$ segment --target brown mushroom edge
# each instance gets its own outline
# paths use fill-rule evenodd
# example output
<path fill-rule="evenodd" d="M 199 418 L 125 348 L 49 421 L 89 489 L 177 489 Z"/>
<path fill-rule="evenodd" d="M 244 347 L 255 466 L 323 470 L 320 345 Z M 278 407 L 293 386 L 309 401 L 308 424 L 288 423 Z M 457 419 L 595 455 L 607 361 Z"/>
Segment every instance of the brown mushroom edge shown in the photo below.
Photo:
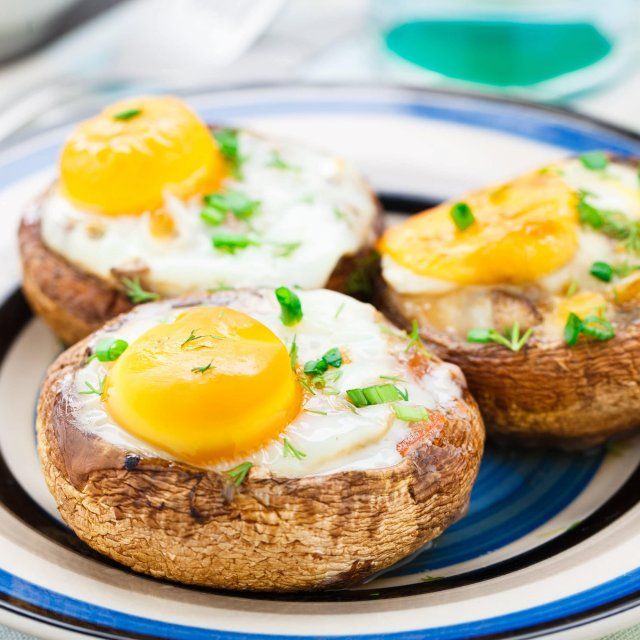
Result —
<path fill-rule="evenodd" d="M 566 449 L 586 449 L 601 444 L 609 439 L 626 435 L 640 426 L 640 325 L 631 320 L 623 325 L 616 323 L 616 336 L 607 342 L 581 341 L 571 348 L 561 341 L 540 341 L 534 334 L 520 352 L 514 352 L 495 344 L 472 344 L 431 328 L 427 323 L 420 321 L 419 304 L 413 296 L 401 295 L 380 281 L 377 289 L 379 306 L 389 318 L 402 328 L 409 329 L 414 318 L 418 321 L 421 336 L 429 348 L 442 359 L 456 364 L 463 370 L 470 389 L 481 409 L 489 434 L 498 440 L 514 441 L 527 446 L 555 446 Z"/>
<path fill-rule="evenodd" d="M 160 459 L 139 457 L 79 429 L 66 399 L 67 378 L 87 360 L 89 337 L 62 354 L 50 368 L 41 393 L 38 409 L 38 448 L 47 483 L 65 522 L 91 547 L 135 571 L 179 582 L 224 589 L 264 591 L 315 590 L 351 586 L 408 556 L 439 535 L 465 512 L 483 452 L 484 428 L 477 406 L 465 387 L 463 398 L 438 419 L 416 423 L 402 462 L 392 467 L 296 478 L 273 477 L 265 468 L 254 467 L 241 487 L 233 487 L 224 473 Z M 179 299 L 176 304 L 224 304 L 242 291 Z M 410 366 L 429 368 L 429 356 L 415 353 Z M 106 325 L 115 329 L 127 316 L 122 316 Z"/>

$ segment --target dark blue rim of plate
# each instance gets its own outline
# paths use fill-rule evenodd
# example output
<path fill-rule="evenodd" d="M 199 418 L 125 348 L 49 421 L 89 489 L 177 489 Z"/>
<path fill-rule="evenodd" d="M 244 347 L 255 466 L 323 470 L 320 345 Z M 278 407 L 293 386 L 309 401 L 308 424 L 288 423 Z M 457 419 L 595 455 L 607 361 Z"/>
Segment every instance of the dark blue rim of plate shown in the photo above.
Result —
<path fill-rule="evenodd" d="M 305 111 L 349 113 L 362 112 L 387 113 L 454 122 L 500 131 L 562 147 L 572 153 L 600 147 L 623 155 L 640 155 L 640 136 L 594 119 L 551 107 L 544 107 L 497 98 L 485 98 L 462 93 L 398 87 L 398 103 L 351 103 L 342 99 L 330 99 L 304 104 Z M 504 638 L 531 638 L 583 625 L 635 607 L 640 603 L 640 568 L 593 588 L 544 605 L 470 623 L 396 633 L 334 636 L 345 640 L 349 638 L 397 640 L 479 638 L 486 640 Z M 51 591 L 0 570 L 0 606 L 12 612 L 58 627 L 106 638 L 192 639 L 265 640 L 298 638 L 279 634 L 253 634 L 205 629 L 160 622 L 88 604 Z M 537 563 L 590 537 L 629 510 L 638 501 L 635 488 L 640 480 L 640 467 L 617 493 L 578 526 L 534 549 L 486 568 L 424 584 L 390 588 L 380 592 L 366 590 L 358 592 L 337 591 L 321 594 L 274 595 L 233 593 L 228 595 L 274 600 L 317 601 L 371 600 L 429 593 L 490 579 Z M 0 500 L 28 524 L 57 542 L 85 554 L 82 543 L 61 540 L 63 528 L 41 510 L 11 476 L 4 461 L 0 459 Z M 0 308 L 0 360 L 4 355 L 31 315 L 20 293 L 14 292 Z M 40 149 L 11 163 L 0 175 L 0 186 L 45 166 L 51 161 L 51 149 Z M 416 211 L 431 203 L 401 194 L 389 194 L 384 198 L 387 209 Z M 251 108 L 263 115 L 282 113 L 300 108 L 300 102 L 283 99 L 263 103 L 253 102 Z M 239 114 L 239 110 L 212 109 L 222 122 Z M 231 90 L 278 89 L 278 85 L 235 87 Z M 335 86 L 319 86 L 330 92 Z M 299 636 L 301 640 L 318 636 Z"/>

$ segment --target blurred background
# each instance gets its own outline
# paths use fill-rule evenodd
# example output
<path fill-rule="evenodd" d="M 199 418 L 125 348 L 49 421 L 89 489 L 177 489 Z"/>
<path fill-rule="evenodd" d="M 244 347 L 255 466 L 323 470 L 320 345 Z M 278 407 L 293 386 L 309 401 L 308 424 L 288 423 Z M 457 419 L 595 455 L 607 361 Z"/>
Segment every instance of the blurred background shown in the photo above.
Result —
<path fill-rule="evenodd" d="M 0 0 L 0 144 L 5 144 L 125 93 L 189 87 L 271 82 L 396 83 L 487 93 L 570 107 L 640 132 L 640 0 Z"/>

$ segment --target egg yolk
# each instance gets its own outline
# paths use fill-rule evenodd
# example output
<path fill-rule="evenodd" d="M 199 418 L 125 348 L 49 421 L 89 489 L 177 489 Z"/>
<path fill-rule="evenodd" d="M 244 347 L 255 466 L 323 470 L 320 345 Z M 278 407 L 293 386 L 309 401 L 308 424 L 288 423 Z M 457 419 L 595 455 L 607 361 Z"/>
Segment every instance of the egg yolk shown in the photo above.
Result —
<path fill-rule="evenodd" d="M 557 326 L 564 326 L 570 313 L 574 313 L 582 319 L 589 315 L 598 315 L 600 311 L 606 309 L 607 305 L 607 301 L 601 293 L 584 291 L 577 293 L 568 298 L 562 298 L 557 303 L 553 317 L 553 320 Z"/>
<path fill-rule="evenodd" d="M 224 175 L 224 160 L 212 136 L 204 123 L 180 100 L 170 97 L 147 97 L 122 101 L 108 107 L 99 115 L 80 124 L 71 135 L 63 148 L 60 160 L 60 180 L 63 194 L 80 208 L 105 215 L 133 215 L 156 209 L 162 205 L 164 193 L 171 193 L 183 199 L 198 194 L 217 190 Z"/>
<path fill-rule="evenodd" d="M 240 457 L 263 447 L 279 435 L 300 411 L 302 399 L 301 388 L 291 367 L 287 347 L 270 329 L 244 313 L 226 307 L 202 307 L 186 311 L 173 322 L 153 327 L 133 342 L 114 364 L 107 376 L 103 397 L 109 414 L 129 433 L 180 460 L 194 465 L 205 466 Z"/>
<path fill-rule="evenodd" d="M 559 268 L 569 262 L 577 249 L 578 216 L 577 211 L 578 197 L 560 177 L 539 172 L 518 178 L 500 187 L 471 193 L 463 200 L 470 208 L 476 221 L 464 230 L 458 230 L 451 216 L 451 201 L 412 217 L 404 223 L 388 230 L 380 241 L 379 248 L 382 254 L 387 254 L 399 264 L 418 275 L 453 282 L 462 285 L 488 285 L 502 283 L 520 284 L 533 281 Z"/>

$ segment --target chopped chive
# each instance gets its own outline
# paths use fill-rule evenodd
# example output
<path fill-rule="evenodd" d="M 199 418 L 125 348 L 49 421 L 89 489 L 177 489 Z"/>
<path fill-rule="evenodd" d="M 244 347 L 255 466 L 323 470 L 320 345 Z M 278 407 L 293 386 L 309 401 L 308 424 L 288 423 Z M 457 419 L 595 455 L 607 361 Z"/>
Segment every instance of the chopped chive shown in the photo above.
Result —
<path fill-rule="evenodd" d="M 253 463 L 246 461 L 248 462 L 241 463 L 232 469 L 226 471 L 225 473 L 232 481 L 235 486 L 240 486 L 245 480 L 249 471 L 253 467 Z"/>
<path fill-rule="evenodd" d="M 469 205 L 464 202 L 458 202 L 451 207 L 450 212 L 451 217 L 457 228 L 461 231 L 465 230 L 475 222 L 475 218 Z"/>
<path fill-rule="evenodd" d="M 516 321 L 507 332 L 508 337 L 491 328 L 475 328 L 470 330 L 467 334 L 467 341 L 473 343 L 478 343 L 485 344 L 491 342 L 499 344 L 515 352 L 520 351 L 533 334 L 533 328 L 528 328 L 521 336 L 519 324 Z"/>
<path fill-rule="evenodd" d="M 565 341 L 568 346 L 574 346 L 578 341 L 581 334 L 595 339 L 599 341 L 604 341 L 612 339 L 615 335 L 615 330 L 612 324 L 604 318 L 597 315 L 589 315 L 582 319 L 576 314 L 571 312 L 568 316 L 564 331 L 564 337 Z"/>
<path fill-rule="evenodd" d="M 428 354 L 429 353 L 427 349 L 422 341 L 419 331 L 419 326 L 417 320 L 413 319 L 412 322 L 412 328 L 409 334 L 409 340 L 405 349 L 405 353 L 409 351 L 413 348 L 416 348 L 423 351 Z"/>
<path fill-rule="evenodd" d="M 284 325 L 288 326 L 292 326 L 299 323 L 303 317 L 303 313 L 300 300 L 297 294 L 287 287 L 280 287 L 275 290 L 275 295 L 280 305 L 281 311 L 280 318 Z"/>
<path fill-rule="evenodd" d="M 393 381 L 398 382 L 405 382 L 405 379 L 400 376 L 394 375 L 380 375 L 379 378 L 381 379 Z"/>
<path fill-rule="evenodd" d="M 334 314 L 334 319 L 337 319 L 343 310 L 345 306 L 345 304 L 344 302 L 340 304 L 336 311 L 335 316 Z"/>
<path fill-rule="evenodd" d="M 297 335 L 294 335 L 289 352 L 290 362 L 291 368 L 294 372 L 296 370 L 297 362 L 298 349 L 297 340 Z"/>
<path fill-rule="evenodd" d="M 274 150 L 268 163 L 267 166 L 280 170 L 292 170 L 297 169 L 291 165 L 283 160 L 279 152 Z"/>
<path fill-rule="evenodd" d="M 126 350 L 129 345 L 125 340 L 109 338 L 104 338 L 97 343 L 93 350 L 93 354 L 88 360 L 88 362 L 94 359 L 104 362 L 114 361 Z"/>
<path fill-rule="evenodd" d="M 336 207 L 334 209 L 334 215 L 337 220 L 346 220 L 347 218 L 346 214 L 340 209 Z"/>
<path fill-rule="evenodd" d="M 238 132 L 232 129 L 217 129 L 212 133 L 220 149 L 220 151 L 230 165 L 236 177 L 240 177 L 242 163 L 243 159 L 240 154 Z"/>
<path fill-rule="evenodd" d="M 260 201 L 251 199 L 244 194 L 238 191 L 225 191 L 227 192 L 210 194 L 204 197 L 204 201 L 207 209 L 213 209 L 223 214 L 230 213 L 234 215 L 237 219 L 246 220 L 259 210 Z"/>
<path fill-rule="evenodd" d="M 196 373 L 200 373 L 202 374 L 206 372 L 211 369 L 215 369 L 212 364 L 211 360 L 208 364 L 200 367 L 195 367 L 191 369 L 191 372 Z"/>
<path fill-rule="evenodd" d="M 269 244 L 274 245 L 274 255 L 277 257 L 289 257 L 301 246 L 302 242 L 274 242 Z"/>
<path fill-rule="evenodd" d="M 579 283 L 575 280 L 572 280 L 569 285 L 566 292 L 566 297 L 571 297 L 577 292 L 579 287 Z"/>
<path fill-rule="evenodd" d="M 588 203 L 583 198 L 578 205 L 578 209 L 580 220 L 581 222 L 590 226 L 595 229 L 599 229 L 604 225 L 604 220 L 600 210 Z"/>
<path fill-rule="evenodd" d="M 322 358 L 319 359 L 307 361 L 304 365 L 303 369 L 305 374 L 310 375 L 320 375 L 324 373 L 328 369 L 328 365 L 326 361 Z"/>
<path fill-rule="evenodd" d="M 582 322 L 578 315 L 572 312 L 571 312 L 567 319 L 564 330 L 564 339 L 567 345 L 573 346 L 577 343 L 582 327 Z"/>
<path fill-rule="evenodd" d="M 614 274 L 614 270 L 612 266 L 605 262 L 599 261 L 595 261 L 592 265 L 590 269 L 590 274 L 596 278 L 604 282 L 610 282 L 612 279 Z"/>
<path fill-rule="evenodd" d="M 250 246 L 259 246 L 260 243 L 244 235 L 228 233 L 222 233 L 212 237 L 212 244 L 214 248 L 225 253 L 234 254 L 240 249 L 244 249 Z"/>
<path fill-rule="evenodd" d="M 603 170 L 608 166 L 609 162 L 608 158 L 603 152 L 597 151 L 593 151 L 581 155 L 579 159 L 584 167 L 590 170 Z"/>
<path fill-rule="evenodd" d="M 336 368 L 340 368 L 343 362 L 342 354 L 338 348 L 334 347 L 335 348 L 330 349 L 323 355 L 322 359 L 330 366 Z"/>
<path fill-rule="evenodd" d="M 429 415 L 425 407 L 421 406 L 407 405 L 394 404 L 393 408 L 397 418 L 403 421 L 410 422 L 415 422 L 427 419 Z"/>
<path fill-rule="evenodd" d="M 285 458 L 290 456 L 294 457 L 299 460 L 300 460 L 306 457 L 305 453 L 297 449 L 293 446 L 288 438 L 283 438 L 283 454 Z"/>
<path fill-rule="evenodd" d="M 206 223 L 212 226 L 218 226 L 224 222 L 225 218 L 225 213 L 215 208 L 207 206 L 201 210 L 200 215 L 201 220 Z"/>
<path fill-rule="evenodd" d="M 98 383 L 98 387 L 94 387 L 89 381 L 85 381 L 85 385 L 88 389 L 78 392 L 82 395 L 96 395 L 101 396 L 104 391 L 104 386 L 106 377 L 102 377 Z"/>
<path fill-rule="evenodd" d="M 128 296 L 132 303 L 137 304 L 157 300 L 160 296 L 156 293 L 147 291 L 142 288 L 139 277 L 136 277 L 132 279 L 126 277 L 122 277 L 121 281 L 125 288 L 126 295 Z"/>
<path fill-rule="evenodd" d="M 126 121 L 136 117 L 142 113 L 142 109 L 128 109 L 113 115 L 113 120 Z"/>
<path fill-rule="evenodd" d="M 306 408 L 303 410 L 308 413 L 316 414 L 317 415 L 321 415 L 325 416 L 328 415 L 328 412 L 319 410 L 315 410 Z"/>
<path fill-rule="evenodd" d="M 405 395 L 392 384 L 384 384 L 361 388 L 351 389 L 346 391 L 348 397 L 352 404 L 358 407 L 387 403 L 405 399 Z"/>

